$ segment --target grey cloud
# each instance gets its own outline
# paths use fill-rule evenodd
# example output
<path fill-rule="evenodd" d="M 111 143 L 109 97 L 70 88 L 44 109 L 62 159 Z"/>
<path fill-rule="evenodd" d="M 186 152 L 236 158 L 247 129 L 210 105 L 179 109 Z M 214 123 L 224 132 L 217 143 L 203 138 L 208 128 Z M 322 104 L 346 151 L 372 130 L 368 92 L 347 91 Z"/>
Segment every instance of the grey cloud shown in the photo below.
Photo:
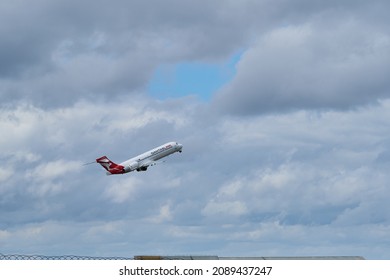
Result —
<path fill-rule="evenodd" d="M 29 9 L 29 3 L 22 1 L 14 4 L 6 3 L 1 17 L 2 29 L 0 29 L 3 44 L 0 50 L 0 56 L 3 63 L 0 70 L 0 98 L 7 102 L 24 99 L 41 106 L 69 106 L 81 98 L 93 99 L 97 97 L 111 98 L 121 96 L 128 98 L 135 95 L 147 85 L 148 80 L 159 63 L 170 61 L 220 58 L 236 49 L 239 45 L 230 36 L 241 36 L 239 32 L 232 30 L 229 25 L 230 13 L 225 16 L 218 16 L 220 4 L 216 2 L 207 2 L 206 6 L 198 3 L 178 1 L 149 3 L 142 1 L 115 1 L 109 4 L 104 1 L 76 3 L 73 1 L 53 2 L 41 1 Z M 220 42 L 226 42 L 222 47 Z"/>
<path fill-rule="evenodd" d="M 347 1 L 338 4 L 320 1 L 296 1 L 293 5 L 285 1 L 229 1 L 225 2 L 215 1 L 194 2 L 190 1 L 124 1 L 85 1 L 81 3 L 74 1 L 50 1 L 40 0 L 32 6 L 28 1 L 6 2 L 2 5 L 0 34 L 3 42 L 0 52 L 2 63 L 0 71 L 0 99 L 6 102 L 14 102 L 21 99 L 26 99 L 35 104 L 46 107 L 51 106 L 71 105 L 81 98 L 87 99 L 120 97 L 129 98 L 142 92 L 156 67 L 162 63 L 175 63 L 181 61 L 201 61 L 214 62 L 225 58 L 238 50 L 247 48 L 260 36 L 279 26 L 306 23 L 325 11 L 329 14 L 341 10 L 340 16 L 344 16 L 346 9 L 356 13 L 366 7 L 361 1 L 352 5 Z"/>
<path fill-rule="evenodd" d="M 387 50 L 390 43 L 390 37 L 387 32 L 383 33 L 352 19 L 329 27 L 308 24 L 297 26 L 282 27 L 262 36 L 258 44 L 246 51 L 237 67 L 237 74 L 233 81 L 219 92 L 214 101 L 215 107 L 224 111 L 240 114 L 251 114 L 273 112 L 280 112 L 299 109 L 347 109 L 376 102 L 389 96 L 390 90 L 390 85 L 385 75 L 389 70 L 389 64 L 390 58 Z"/>

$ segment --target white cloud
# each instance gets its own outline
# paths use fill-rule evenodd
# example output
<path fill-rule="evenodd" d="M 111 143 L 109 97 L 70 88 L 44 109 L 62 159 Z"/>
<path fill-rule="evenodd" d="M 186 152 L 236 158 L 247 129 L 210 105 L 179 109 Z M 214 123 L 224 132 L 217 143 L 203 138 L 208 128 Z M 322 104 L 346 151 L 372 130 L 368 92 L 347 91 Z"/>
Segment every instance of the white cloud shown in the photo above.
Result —
<path fill-rule="evenodd" d="M 118 235 L 122 235 L 123 233 L 123 222 L 121 221 L 113 221 L 111 222 L 92 224 L 87 229 L 82 235 L 82 238 L 86 240 L 91 240 L 94 242 L 104 242 L 104 238 L 107 236 Z"/>
<path fill-rule="evenodd" d="M 172 213 L 170 203 L 168 203 L 160 207 L 158 214 L 149 218 L 148 220 L 153 223 L 157 223 L 157 224 L 171 221 L 173 217 L 172 218 Z"/>
<path fill-rule="evenodd" d="M 105 189 L 104 195 L 115 203 L 121 203 L 128 202 L 134 200 L 137 193 L 137 189 L 142 187 L 141 186 L 141 181 L 137 178 L 132 177 L 130 176 L 131 177 L 121 179 L 120 181 L 116 180 L 108 186 L 106 186 L 106 191 Z"/>
<path fill-rule="evenodd" d="M 82 162 L 76 161 L 59 160 L 55 161 L 42 163 L 35 167 L 31 172 L 27 174 L 29 179 L 42 181 L 51 180 L 68 175 L 71 173 L 75 174 L 81 171 L 82 166 Z"/>
<path fill-rule="evenodd" d="M 246 205 L 241 201 L 216 202 L 216 201 L 211 200 L 205 207 L 202 211 L 202 213 L 206 216 L 216 216 L 219 218 L 227 216 L 240 216 L 246 214 L 248 211 Z"/>
<path fill-rule="evenodd" d="M 9 168 L 4 168 L 0 170 L 0 182 L 3 182 L 7 181 L 10 177 L 14 175 L 14 170 Z"/>
<path fill-rule="evenodd" d="M 6 230 L 0 230 L 0 241 L 1 241 L 5 240 L 10 237 L 11 234 Z"/>

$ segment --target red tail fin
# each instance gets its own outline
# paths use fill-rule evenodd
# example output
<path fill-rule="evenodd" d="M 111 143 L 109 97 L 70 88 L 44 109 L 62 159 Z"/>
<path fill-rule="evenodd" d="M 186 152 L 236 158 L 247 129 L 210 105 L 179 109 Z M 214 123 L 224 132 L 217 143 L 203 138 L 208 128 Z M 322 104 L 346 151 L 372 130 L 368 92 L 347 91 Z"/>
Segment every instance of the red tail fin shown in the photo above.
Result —
<path fill-rule="evenodd" d="M 121 165 L 115 163 L 110 160 L 105 156 L 96 159 L 97 164 L 98 163 L 104 168 L 108 171 L 107 174 L 120 174 L 124 173 L 124 167 Z"/>

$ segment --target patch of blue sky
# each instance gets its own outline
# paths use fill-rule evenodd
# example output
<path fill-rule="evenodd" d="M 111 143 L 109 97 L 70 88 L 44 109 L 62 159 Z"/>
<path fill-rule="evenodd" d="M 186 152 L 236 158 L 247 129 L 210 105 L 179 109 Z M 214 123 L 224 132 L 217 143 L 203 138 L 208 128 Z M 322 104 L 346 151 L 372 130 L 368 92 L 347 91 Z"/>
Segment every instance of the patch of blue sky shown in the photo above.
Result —
<path fill-rule="evenodd" d="M 185 62 L 174 64 L 166 64 L 158 67 L 148 85 L 148 94 L 154 98 L 161 100 L 173 98 L 177 98 L 190 95 L 198 96 L 200 100 L 205 101 L 210 100 L 213 94 L 219 89 L 233 79 L 233 78 L 236 73 L 236 65 L 240 59 L 243 52 L 239 52 L 230 57 L 228 61 L 214 64 L 210 63 L 192 62 Z"/>

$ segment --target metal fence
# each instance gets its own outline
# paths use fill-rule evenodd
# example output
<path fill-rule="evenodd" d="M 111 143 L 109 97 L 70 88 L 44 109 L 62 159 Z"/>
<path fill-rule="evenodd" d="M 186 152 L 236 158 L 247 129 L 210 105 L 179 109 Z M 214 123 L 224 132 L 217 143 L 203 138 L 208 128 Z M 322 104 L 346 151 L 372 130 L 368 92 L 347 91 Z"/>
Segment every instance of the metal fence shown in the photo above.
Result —
<path fill-rule="evenodd" d="M 132 258 L 124 257 L 101 257 L 83 256 L 67 255 L 59 256 L 55 256 L 33 255 L 10 254 L 4 255 L 6 254 L 0 254 L 0 260 L 132 260 L 135 258 L 131 257 Z"/>

